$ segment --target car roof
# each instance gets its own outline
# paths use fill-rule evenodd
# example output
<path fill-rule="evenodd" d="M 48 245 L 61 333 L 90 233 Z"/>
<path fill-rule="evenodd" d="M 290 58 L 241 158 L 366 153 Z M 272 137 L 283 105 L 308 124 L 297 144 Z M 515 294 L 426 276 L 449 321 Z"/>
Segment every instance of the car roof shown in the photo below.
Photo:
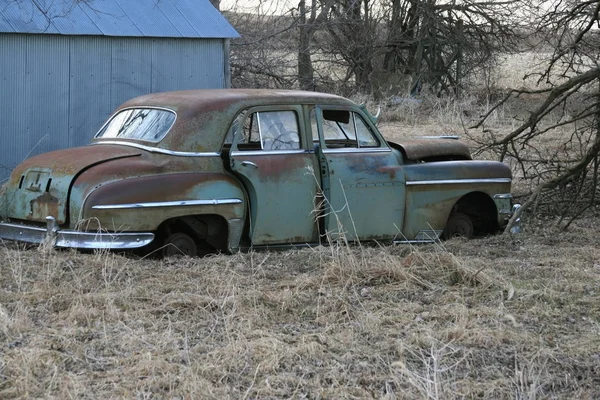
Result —
<path fill-rule="evenodd" d="M 299 104 L 336 103 L 348 105 L 353 103 L 349 100 L 339 96 L 325 93 L 295 90 L 263 89 L 200 89 L 196 90 L 189 90 L 153 93 L 134 98 L 123 104 L 120 108 L 139 106 L 150 106 L 170 108 L 176 111 L 193 110 L 197 112 L 205 110 L 210 111 L 217 108 L 224 109 L 239 103 L 242 109 L 248 102 L 253 105 L 270 104 Z"/>
<path fill-rule="evenodd" d="M 191 90 L 153 93 L 134 98 L 121 105 L 114 113 L 126 108 L 150 107 L 163 108 L 173 110 L 177 115 L 176 121 L 169 133 L 156 147 L 175 151 L 210 152 L 219 151 L 232 121 L 241 110 L 256 106 L 316 104 L 329 105 L 356 106 L 354 102 L 337 95 L 316 92 L 293 90 L 263 89 L 199 89 Z"/>

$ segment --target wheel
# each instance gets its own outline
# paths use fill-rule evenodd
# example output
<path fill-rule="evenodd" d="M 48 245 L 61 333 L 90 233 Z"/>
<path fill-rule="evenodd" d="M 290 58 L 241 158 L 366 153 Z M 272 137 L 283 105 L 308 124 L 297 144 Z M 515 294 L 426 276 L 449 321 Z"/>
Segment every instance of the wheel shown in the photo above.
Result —
<path fill-rule="evenodd" d="M 468 215 L 458 212 L 456 212 L 451 214 L 448 220 L 445 228 L 443 232 L 443 238 L 448 239 L 459 236 L 469 239 L 473 237 L 474 227 L 472 219 Z"/>
<path fill-rule="evenodd" d="M 197 256 L 198 251 L 196 243 L 192 237 L 182 232 L 178 232 L 168 235 L 164 241 L 162 253 L 164 257 L 177 256 L 186 256 L 193 257 Z"/>

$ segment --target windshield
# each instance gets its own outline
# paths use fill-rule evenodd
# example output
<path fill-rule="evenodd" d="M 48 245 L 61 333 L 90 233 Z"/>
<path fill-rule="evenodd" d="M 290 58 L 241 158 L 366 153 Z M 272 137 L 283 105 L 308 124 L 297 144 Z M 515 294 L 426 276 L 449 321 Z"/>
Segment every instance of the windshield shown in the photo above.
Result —
<path fill-rule="evenodd" d="M 162 109 L 146 108 L 138 109 L 126 109 L 119 112 L 96 134 L 95 138 L 117 138 L 142 140 L 152 142 L 158 142 L 163 139 L 173 124 L 176 118 L 176 114 L 174 112 Z"/>

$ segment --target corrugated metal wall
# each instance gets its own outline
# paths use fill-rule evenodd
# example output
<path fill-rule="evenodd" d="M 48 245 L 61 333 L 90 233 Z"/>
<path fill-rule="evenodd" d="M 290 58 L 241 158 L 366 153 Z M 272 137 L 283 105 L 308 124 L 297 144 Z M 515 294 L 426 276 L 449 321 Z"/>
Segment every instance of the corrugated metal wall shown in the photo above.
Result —
<path fill-rule="evenodd" d="M 183 89 L 226 87 L 225 68 L 224 39 L 116 38 L 112 37 L 0 34 L 0 182 L 8 176 L 12 168 L 29 156 L 56 149 L 87 144 L 104 121 L 117 106 L 132 97 L 152 92 Z"/>

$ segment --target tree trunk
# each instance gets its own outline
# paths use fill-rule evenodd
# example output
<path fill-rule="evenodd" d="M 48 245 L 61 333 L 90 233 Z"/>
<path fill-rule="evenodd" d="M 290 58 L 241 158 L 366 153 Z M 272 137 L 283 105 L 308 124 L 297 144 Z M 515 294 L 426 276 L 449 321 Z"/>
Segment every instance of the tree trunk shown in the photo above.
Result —
<path fill-rule="evenodd" d="M 299 33 L 298 56 L 298 77 L 300 89 L 305 90 L 314 90 L 316 89 L 314 81 L 314 71 L 311 58 L 310 44 L 313 30 L 312 25 L 307 23 L 306 12 L 306 7 L 305 0 L 301 0 L 298 7 L 300 15 L 299 20 Z"/>

